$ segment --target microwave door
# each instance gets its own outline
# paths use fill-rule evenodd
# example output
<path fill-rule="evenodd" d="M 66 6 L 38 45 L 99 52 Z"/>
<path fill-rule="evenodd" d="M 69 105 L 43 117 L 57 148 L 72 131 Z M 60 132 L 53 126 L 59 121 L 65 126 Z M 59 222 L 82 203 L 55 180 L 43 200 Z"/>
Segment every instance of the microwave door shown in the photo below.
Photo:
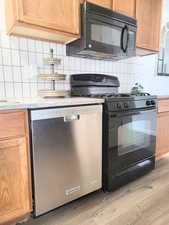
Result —
<path fill-rule="evenodd" d="M 136 28 L 130 28 L 129 31 L 129 35 L 128 33 L 129 37 L 128 44 L 127 54 L 130 56 L 136 56 Z"/>
<path fill-rule="evenodd" d="M 100 21 L 92 20 L 88 22 L 87 27 L 87 37 L 86 35 L 87 47 L 92 51 L 97 52 L 101 52 L 106 54 L 110 54 L 111 56 L 115 55 L 119 56 L 118 55 L 122 52 L 121 47 L 122 27 L 115 25 L 104 23 Z M 125 36 L 125 35 L 126 34 L 122 35 Z"/>

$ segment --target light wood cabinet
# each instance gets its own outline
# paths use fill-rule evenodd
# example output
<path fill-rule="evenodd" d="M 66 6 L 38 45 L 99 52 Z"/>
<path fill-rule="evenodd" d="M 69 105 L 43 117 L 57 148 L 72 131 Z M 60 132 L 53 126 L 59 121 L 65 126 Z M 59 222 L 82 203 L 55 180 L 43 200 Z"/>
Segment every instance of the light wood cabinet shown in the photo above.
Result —
<path fill-rule="evenodd" d="M 30 161 L 28 147 L 28 129 L 27 112 L 24 110 L 18 111 L 4 111 L 0 112 L 0 120 L 1 124 L 0 133 L 0 225 L 8 224 L 17 222 L 20 220 L 24 219 L 25 216 L 32 211 L 32 202 L 30 168 Z M 9 129 L 9 137 L 6 135 Z"/>
<path fill-rule="evenodd" d="M 87 1 L 101 6 L 107 8 L 111 9 L 112 7 L 112 0 L 89 0 Z"/>
<path fill-rule="evenodd" d="M 63 43 L 68 43 L 76 39 L 80 38 L 80 3 L 82 3 L 86 0 L 42 0 L 44 1 L 38 0 L 35 1 L 31 0 L 6 0 L 6 14 L 7 28 L 8 34 L 12 34 L 31 38 Z M 159 52 L 160 48 L 160 34 L 161 28 L 162 6 L 163 0 L 94 0 L 87 0 L 93 3 L 119 12 L 128 16 L 136 18 L 138 22 L 137 37 L 137 49 L 138 55 L 144 55 Z"/>
<path fill-rule="evenodd" d="M 159 100 L 158 105 L 158 110 L 157 127 L 157 135 L 156 152 L 156 156 L 157 160 L 163 157 L 167 154 L 169 153 L 169 99 L 161 99 L 163 100 Z"/>
<path fill-rule="evenodd" d="M 75 39 L 79 38 L 80 34 L 80 4 L 79 0 L 46 0 L 40 1 L 42 0 L 15 0 L 17 1 L 10 0 L 6 0 L 6 10 L 7 30 L 9 34 L 11 34 L 29 37 L 36 39 L 40 39 L 45 40 L 66 43 Z"/>
<path fill-rule="evenodd" d="M 137 47 L 143 49 L 149 50 L 153 52 L 159 52 L 160 48 L 160 39 L 161 25 L 162 9 L 163 1 L 161 0 L 136 0 L 136 18 L 138 21 L 137 40 Z"/>
<path fill-rule="evenodd" d="M 140 55 L 146 55 L 158 52 L 160 51 L 160 40 L 161 24 L 162 12 L 163 0 L 113 0 L 113 10 L 117 11 L 128 16 L 136 18 L 138 23 L 137 26 L 137 44 L 136 42 L 137 48 L 137 54 Z"/>
<path fill-rule="evenodd" d="M 163 112 L 165 113 L 161 113 L 158 115 L 157 132 L 157 140 L 156 155 L 157 159 L 158 159 L 162 158 L 165 154 L 169 153 L 169 112 Z"/>
<path fill-rule="evenodd" d="M 112 8 L 113 10 L 121 13 L 131 17 L 135 17 L 136 15 L 136 0 L 113 0 Z"/>

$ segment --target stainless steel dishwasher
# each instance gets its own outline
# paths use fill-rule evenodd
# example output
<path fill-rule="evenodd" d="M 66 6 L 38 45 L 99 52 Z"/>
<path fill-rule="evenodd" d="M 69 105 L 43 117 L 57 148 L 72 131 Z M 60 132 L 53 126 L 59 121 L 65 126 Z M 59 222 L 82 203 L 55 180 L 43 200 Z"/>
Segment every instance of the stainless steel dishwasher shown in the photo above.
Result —
<path fill-rule="evenodd" d="M 35 203 L 34 210 L 34 215 L 38 216 L 47 212 L 64 204 L 96 190 L 101 188 L 102 178 L 101 176 L 102 172 L 102 105 L 93 105 L 91 106 L 86 106 L 66 108 L 59 108 L 36 110 L 30 110 L 31 120 L 32 146 L 32 154 L 34 185 L 34 199 Z"/>

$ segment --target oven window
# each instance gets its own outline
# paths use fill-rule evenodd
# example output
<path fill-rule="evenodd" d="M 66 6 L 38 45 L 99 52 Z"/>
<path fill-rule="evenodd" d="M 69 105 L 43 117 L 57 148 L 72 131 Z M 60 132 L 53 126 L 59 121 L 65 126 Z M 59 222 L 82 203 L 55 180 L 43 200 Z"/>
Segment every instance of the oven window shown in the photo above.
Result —
<path fill-rule="evenodd" d="M 106 26 L 98 24 L 91 24 L 91 40 L 94 41 L 101 42 L 101 43 L 115 46 L 120 47 L 121 33 L 121 29 L 117 27 L 113 28 L 113 27 Z"/>
<path fill-rule="evenodd" d="M 148 148 L 151 144 L 151 137 L 152 127 L 151 120 L 134 120 L 136 121 L 127 122 L 123 122 L 123 123 L 118 129 L 118 154 L 119 156 L 127 153 L 139 150 L 143 148 Z"/>

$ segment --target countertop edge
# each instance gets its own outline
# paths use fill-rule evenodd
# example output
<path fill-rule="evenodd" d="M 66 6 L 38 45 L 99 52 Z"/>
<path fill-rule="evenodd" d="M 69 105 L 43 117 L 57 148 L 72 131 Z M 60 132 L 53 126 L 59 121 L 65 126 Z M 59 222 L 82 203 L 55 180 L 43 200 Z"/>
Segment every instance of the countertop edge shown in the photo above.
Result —
<path fill-rule="evenodd" d="M 30 102 L 24 102 L 16 100 L 19 103 L 12 103 L 8 102 L 4 104 L 0 104 L 0 111 L 5 110 L 10 110 L 27 109 L 33 109 L 48 108 L 59 107 L 74 106 L 85 105 L 100 104 L 104 103 L 104 99 L 85 98 L 84 98 L 71 98 L 67 99 L 59 99 L 54 102 L 50 102 L 50 100 L 43 100 L 43 102 L 38 102 L 38 99 L 37 102 L 31 102 L 31 99 Z"/>
<path fill-rule="evenodd" d="M 159 100 L 165 99 L 169 99 L 169 95 L 158 95 L 157 98 Z"/>

